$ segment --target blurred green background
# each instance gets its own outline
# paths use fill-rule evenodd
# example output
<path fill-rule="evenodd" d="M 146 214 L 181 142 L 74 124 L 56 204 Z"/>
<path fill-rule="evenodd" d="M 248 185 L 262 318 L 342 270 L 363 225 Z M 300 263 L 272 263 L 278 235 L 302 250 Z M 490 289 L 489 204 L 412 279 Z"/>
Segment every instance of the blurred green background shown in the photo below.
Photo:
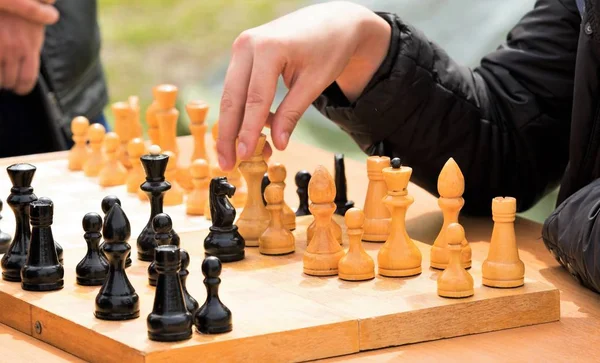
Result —
<path fill-rule="evenodd" d="M 217 120 L 222 83 L 228 63 L 230 47 L 237 35 L 246 29 L 257 26 L 294 10 L 321 1 L 291 0 L 142 0 L 99 0 L 100 23 L 103 41 L 102 56 L 109 85 L 110 103 L 127 99 L 132 94 L 140 97 L 142 114 L 151 101 L 151 88 L 158 83 L 171 83 L 177 85 L 180 91 L 178 107 L 181 115 L 178 131 L 181 135 L 189 133 L 188 122 L 183 106 L 191 99 L 203 99 L 211 105 L 207 123 L 212 124 Z M 394 12 L 419 28 L 458 61 L 475 67 L 483 55 L 494 49 L 504 40 L 506 33 L 533 5 L 535 0 L 357 0 L 374 11 Z M 311 108 L 304 116 L 291 138 L 335 152 L 342 152 L 349 158 L 363 160 L 365 156 L 347 135 Z M 552 211 L 556 196 L 554 192 L 523 216 L 540 222 Z M 285 87 L 279 86 L 273 111 L 285 94 Z M 106 111 L 107 120 L 112 123 L 112 113 L 108 105 Z"/>

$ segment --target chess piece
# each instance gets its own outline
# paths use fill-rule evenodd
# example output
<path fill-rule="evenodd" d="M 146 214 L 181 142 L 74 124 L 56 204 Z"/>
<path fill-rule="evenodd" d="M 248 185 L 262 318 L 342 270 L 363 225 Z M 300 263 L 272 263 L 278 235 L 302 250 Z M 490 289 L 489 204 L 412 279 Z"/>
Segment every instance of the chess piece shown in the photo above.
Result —
<path fill-rule="evenodd" d="M 199 306 L 198 302 L 191 296 L 187 290 L 186 283 L 187 278 L 189 274 L 188 268 L 190 263 L 190 257 L 188 252 L 184 249 L 180 249 L 181 259 L 181 268 L 179 272 L 179 277 L 181 282 L 183 294 L 184 299 L 187 310 L 193 315 L 198 310 Z"/>
<path fill-rule="evenodd" d="M 142 166 L 140 161 L 140 157 L 145 153 L 145 147 L 143 139 L 139 138 L 135 138 L 129 141 L 127 149 L 130 162 L 131 168 L 128 173 L 126 181 L 128 193 L 136 193 L 140 190 L 140 186 L 144 180 L 144 174 Z"/>
<path fill-rule="evenodd" d="M 267 187 L 270 183 L 270 178 L 269 180 L 268 172 L 265 172 L 263 176 L 261 182 L 261 194 L 263 202 L 263 203 L 266 207 L 267 203 L 267 202 L 264 196 L 265 191 Z"/>
<path fill-rule="evenodd" d="M 177 123 L 179 116 L 179 112 L 175 106 L 179 89 L 176 86 L 168 84 L 162 84 L 153 88 L 153 96 L 157 103 L 156 120 L 157 118 L 159 133 L 159 145 L 163 151 L 169 151 L 178 156 L 179 152 L 177 142 Z"/>
<path fill-rule="evenodd" d="M 343 243 L 342 230 L 340 225 L 334 220 L 336 219 L 331 219 L 331 223 L 329 224 L 329 228 L 331 229 L 333 234 L 335 238 L 341 246 Z M 307 228 L 307 244 L 312 240 L 316 227 L 316 217 L 312 222 Z"/>
<path fill-rule="evenodd" d="M 341 258 L 338 265 L 338 275 L 340 279 L 352 281 L 359 281 L 373 279 L 375 275 L 374 262 L 372 258 L 367 254 L 362 245 L 361 239 L 363 231 L 362 227 L 364 222 L 364 214 L 362 210 L 354 207 L 347 210 L 345 214 L 345 220 L 347 228 L 347 232 L 349 239 L 349 249 L 346 255 Z"/>
<path fill-rule="evenodd" d="M 226 177 L 216 177 L 211 180 L 209 192 L 210 207 L 212 218 L 212 225 L 207 236 L 204 241 L 204 248 L 206 256 L 213 256 L 218 257 L 221 262 L 230 262 L 242 260 L 245 256 L 245 239 L 240 233 L 237 226 L 233 225 L 234 220 L 237 212 L 228 199 L 232 197 L 236 191 L 235 187 L 228 182 Z"/>
<path fill-rule="evenodd" d="M 109 262 L 109 270 L 102 286 L 95 300 L 95 313 L 96 318 L 104 320 L 124 320 L 133 319 L 139 317 L 139 297 L 129 280 L 126 273 L 125 266 L 126 256 L 130 253 L 131 247 L 127 242 L 130 236 L 130 223 L 119 204 L 114 204 L 106 217 L 102 232 L 104 236 L 105 243 L 103 248 Z"/>
<path fill-rule="evenodd" d="M 206 287 L 207 295 L 206 301 L 196 312 L 194 318 L 194 323 L 198 332 L 205 334 L 215 334 L 228 332 L 232 330 L 232 313 L 221 301 L 219 297 L 219 288 L 221 281 L 220 276 L 222 268 L 221 262 L 217 257 L 209 256 L 204 259 L 202 266 L 202 271 L 205 277 L 204 282 Z"/>
<path fill-rule="evenodd" d="M 156 247 L 156 256 L 154 262 L 158 275 L 152 313 L 148 315 L 147 320 L 148 336 L 150 340 L 168 342 L 185 340 L 191 338 L 192 334 L 192 322 L 193 316 L 187 309 L 185 304 L 181 282 L 178 274 L 181 267 L 181 255 L 178 247 L 169 245 L 165 245 Z"/>
<path fill-rule="evenodd" d="M 520 259 L 518 251 L 514 226 L 516 211 L 516 199 L 512 197 L 497 197 L 492 200 L 492 212 L 494 225 L 490 242 L 488 255 L 482 266 L 482 283 L 487 286 L 501 288 L 509 288 L 518 287 L 524 285 L 524 264 Z"/>
<path fill-rule="evenodd" d="M 104 197 L 101 203 L 101 207 L 102 211 L 106 217 L 112 207 L 116 204 L 120 205 L 121 207 L 121 202 L 118 197 L 117 197 L 113 195 L 109 195 Z M 126 264 L 125 266 L 126 268 L 131 266 L 132 262 L 129 252 L 126 259 Z M 100 250 L 102 254 L 106 257 L 104 253 L 103 246 L 103 242 L 100 246 Z M 106 218 L 105 221 L 106 223 Z"/>
<path fill-rule="evenodd" d="M 120 146 L 117 152 L 118 158 L 117 158 L 126 169 L 130 169 L 132 165 L 131 160 L 128 154 L 128 147 L 129 141 L 135 138 L 134 135 L 136 131 L 135 127 L 134 112 L 129 102 L 117 102 L 110 105 L 114 116 L 114 131 L 119 136 Z"/>
<path fill-rule="evenodd" d="M 0 254 L 5 254 L 8 249 L 12 238 L 9 234 L 4 232 L 0 230 Z M 2 211 L 3 207 L 3 203 L 0 199 L 0 212 Z M 0 214 L 0 219 L 1 221 L 2 217 Z"/>
<path fill-rule="evenodd" d="M 89 153 L 87 145 L 87 134 L 90 123 L 86 117 L 78 116 L 73 119 L 71 123 L 71 131 L 73 135 L 72 137 L 74 144 L 69 152 L 68 161 L 68 169 L 72 171 L 78 171 L 83 169 L 83 166 L 88 157 Z"/>
<path fill-rule="evenodd" d="M 103 125 L 98 123 L 93 123 L 88 129 L 88 135 L 90 151 L 88 158 L 83 165 L 84 175 L 88 177 L 97 177 L 103 167 L 105 159 L 102 150 L 102 146 L 106 131 Z"/>
<path fill-rule="evenodd" d="M 285 187 L 286 170 L 283 164 L 279 163 L 273 163 L 268 169 L 268 177 L 271 183 L 282 187 L 282 193 L 284 193 Z M 287 204 L 283 198 L 282 203 L 283 223 L 285 227 L 291 231 L 295 230 L 296 226 L 296 217 L 294 212 Z"/>
<path fill-rule="evenodd" d="M 140 111 L 139 96 L 128 96 L 128 102 L 130 107 L 133 113 L 133 122 L 134 128 L 133 126 L 134 131 L 132 137 L 137 138 L 143 138 L 143 131 L 142 126 L 140 120 Z"/>
<path fill-rule="evenodd" d="M 104 187 L 123 185 L 126 183 L 127 174 L 127 170 L 123 165 L 119 159 L 120 138 L 115 132 L 108 132 L 104 138 L 104 150 L 105 148 L 106 161 L 99 173 L 99 184 Z"/>
<path fill-rule="evenodd" d="M 283 222 L 284 189 L 280 184 L 272 183 L 266 188 L 264 196 L 267 202 L 266 208 L 270 212 L 271 216 L 269 225 L 265 231 L 259 239 L 259 252 L 266 255 L 281 255 L 295 252 L 295 237 Z"/>
<path fill-rule="evenodd" d="M 474 282 L 472 277 L 463 266 L 461 259 L 462 242 L 464 239 L 464 229 L 459 223 L 450 223 L 444 233 L 450 256 L 446 268 L 442 271 L 437 280 L 437 290 L 439 296 L 453 298 L 462 298 L 474 295 Z"/>
<path fill-rule="evenodd" d="M 391 167 L 383 169 L 383 174 L 388 190 L 387 195 L 384 199 L 384 204 L 389 208 L 392 218 L 389 237 L 381 248 L 378 254 L 379 275 L 390 277 L 402 277 L 420 274 L 422 270 L 421 265 L 422 261 L 422 257 L 421 253 L 407 233 L 405 219 L 407 208 L 414 202 L 414 198 L 408 194 L 407 189 L 410 177 L 412 173 L 412 168 L 406 166 L 402 166 L 399 158 L 394 158 L 391 163 Z"/>
<path fill-rule="evenodd" d="M 430 258 L 430 266 L 437 269 L 445 269 L 450 259 L 450 250 L 447 244 L 448 239 L 444 237 L 449 225 L 453 223 L 458 223 L 458 218 L 460 211 L 464 204 L 464 200 L 462 196 L 465 186 L 464 177 L 459 167 L 452 157 L 450 158 L 443 167 L 438 178 L 438 192 L 440 196 L 437 203 L 442 211 L 444 220 L 443 225 L 431 249 Z M 471 248 L 466 239 L 462 241 L 461 263 L 464 268 L 471 268 Z"/>
<path fill-rule="evenodd" d="M 53 216 L 53 204 L 47 200 L 40 200 L 30 202 L 29 208 L 30 220 L 32 229 L 31 234 L 31 239 L 26 261 L 21 271 L 21 285 L 24 290 L 35 291 L 49 291 L 62 289 L 64 285 L 64 268 L 60 263 L 57 254 L 51 227 Z"/>
<path fill-rule="evenodd" d="M 305 274 L 317 276 L 329 276 L 338 274 L 338 266 L 340 258 L 344 255 L 344 252 L 334 235 L 331 226 L 333 221 L 332 217 L 336 207 L 334 202 L 335 194 L 335 186 L 334 181 L 327 169 L 322 166 L 318 166 L 311 179 L 308 188 L 309 197 L 312 203 L 309 208 L 315 219 L 315 224 L 314 235 L 310 241 L 303 257 L 303 270 Z"/>
<path fill-rule="evenodd" d="M 82 222 L 82 226 L 85 232 L 83 237 L 87 244 L 87 252 L 83 259 L 76 265 L 76 280 L 79 285 L 92 286 L 102 285 L 107 274 L 109 265 L 105 255 L 99 250 L 99 243 L 102 236 L 101 232 L 102 226 L 102 219 L 99 214 L 91 212 L 86 214 L 83 218 Z"/>
<path fill-rule="evenodd" d="M 158 120 L 156 116 L 156 112 L 158 111 L 158 104 L 155 99 L 146 110 L 146 122 L 148 127 L 147 132 L 150 139 L 152 145 L 160 145 L 160 135 L 159 131 Z"/>
<path fill-rule="evenodd" d="M 183 203 L 184 196 L 184 192 L 182 188 L 177 181 L 177 157 L 172 151 L 166 151 L 163 153 L 169 157 L 166 169 L 165 175 L 166 181 L 172 186 L 169 190 L 165 192 L 164 199 L 164 205 L 169 206 L 178 205 Z"/>
<path fill-rule="evenodd" d="M 186 111 L 190 120 L 190 126 L 189 124 L 190 131 L 194 140 L 194 149 L 191 160 L 193 162 L 194 160 L 201 159 L 207 160 L 206 148 L 205 143 L 205 139 L 207 128 L 205 121 L 209 108 L 208 104 L 206 102 L 199 100 L 194 100 L 186 103 Z"/>
<path fill-rule="evenodd" d="M 229 183 L 237 189 L 232 199 L 231 197 L 231 202 L 235 208 L 243 208 L 246 204 L 248 192 L 240 171 L 239 166 L 240 161 L 236 159 L 236 163 L 230 172 L 223 172 L 220 168 L 217 162 L 213 167 L 211 173 L 212 177 L 224 176 L 227 177 Z M 214 153 L 217 154 L 216 147 L 219 130 L 219 124 L 215 123 L 211 129 L 211 133 L 213 140 Z"/>
<path fill-rule="evenodd" d="M 31 238 L 30 219 L 30 215 L 29 204 L 38 199 L 33 192 L 31 185 L 36 169 L 34 165 L 22 163 L 12 165 L 7 168 L 7 172 L 13 185 L 11 192 L 7 199 L 7 203 L 11 208 L 15 216 L 16 226 L 13 239 L 7 251 L 3 256 L 1 261 L 2 273 L 2 278 L 7 281 L 17 282 L 21 282 L 21 270 L 25 263 Z"/>
<path fill-rule="evenodd" d="M 169 215 L 162 213 L 158 213 L 153 219 L 152 224 L 153 230 L 155 233 L 155 239 L 157 247 L 159 246 L 163 246 L 172 244 L 172 221 Z M 158 275 L 154 259 L 148 267 L 148 271 L 149 283 L 152 286 L 156 286 Z M 176 247 L 180 247 L 177 244 Z M 156 247 L 155 252 L 156 254 Z"/>
<path fill-rule="evenodd" d="M 153 218 L 158 214 L 163 212 L 163 205 L 164 193 L 172 187 L 165 179 L 165 173 L 169 157 L 164 154 L 160 154 L 160 148 L 154 144 L 149 150 L 150 153 L 142 156 L 141 161 L 145 171 L 146 177 L 146 181 L 141 185 L 141 189 L 146 193 L 150 201 L 151 209 L 149 220 L 137 239 L 138 260 L 150 262 L 154 260 L 154 250 L 156 246 L 152 224 Z M 173 229 L 172 244 L 179 246 L 179 237 Z"/>
<path fill-rule="evenodd" d="M 54 242 L 58 258 L 59 259 L 59 263 L 63 264 L 63 253 L 64 251 L 61 245 L 55 240 Z M 53 204 L 52 200 L 47 197 L 41 197 L 37 200 L 52 205 L 52 209 L 53 208 Z"/>
<path fill-rule="evenodd" d="M 367 158 L 367 170 L 369 181 L 364 207 L 365 220 L 363 228 L 363 241 L 374 242 L 386 242 L 390 232 L 391 215 L 389 210 L 386 206 L 383 201 L 387 194 L 387 188 L 382 171 L 386 168 L 390 167 L 390 158 L 386 156 L 371 156 Z"/>
<path fill-rule="evenodd" d="M 347 186 L 345 172 L 344 154 L 335 154 L 334 159 L 335 174 L 336 196 L 334 202 L 336 205 L 336 209 L 335 213 L 339 215 L 344 216 L 347 210 L 354 207 L 354 202 L 347 199 Z"/>
<path fill-rule="evenodd" d="M 299 204 L 297 209 L 295 213 L 297 217 L 298 216 L 303 216 L 311 214 L 309 209 L 308 186 L 311 178 L 311 174 L 305 170 L 301 170 L 296 173 L 295 179 L 295 183 L 297 187 L 297 194 L 299 198 Z"/>
<path fill-rule="evenodd" d="M 204 215 L 206 203 L 208 202 L 208 192 L 210 180 L 209 175 L 209 166 L 205 159 L 197 159 L 192 162 L 190 169 L 194 188 L 187 198 L 186 203 L 186 213 L 189 215 Z"/>
<path fill-rule="evenodd" d="M 259 239 L 266 229 L 269 223 L 270 216 L 262 201 L 260 193 L 261 178 L 267 170 L 267 165 L 263 156 L 263 151 L 266 141 L 266 136 L 261 133 L 252 157 L 247 161 L 242 161 L 239 166 L 248 187 L 248 194 L 246 203 L 238 219 L 237 224 L 240 233 L 245 240 L 246 246 L 257 247 Z"/>

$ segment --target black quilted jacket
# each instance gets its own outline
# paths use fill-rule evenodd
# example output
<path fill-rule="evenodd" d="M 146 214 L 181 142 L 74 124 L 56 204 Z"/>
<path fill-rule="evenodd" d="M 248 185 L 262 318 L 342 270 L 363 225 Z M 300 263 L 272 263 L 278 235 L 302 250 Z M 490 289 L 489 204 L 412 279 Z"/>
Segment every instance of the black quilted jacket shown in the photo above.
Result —
<path fill-rule="evenodd" d="M 590 184 L 600 176 L 600 12 L 592 0 L 539 0 L 533 9 L 522 18 L 509 33 L 505 43 L 482 59 L 478 67 L 471 69 L 453 61 L 447 53 L 421 32 L 396 15 L 378 13 L 392 25 L 392 40 L 387 58 L 357 101 L 350 104 L 334 83 L 313 104 L 349 134 L 367 154 L 383 153 L 399 157 L 414 169 L 412 181 L 437 196 L 437 177 L 447 159 L 452 156 L 462 168 L 466 181 L 464 214 L 490 215 L 492 197 L 509 195 L 517 198 L 519 211 L 527 210 L 548 192 L 560 186 L 558 207 L 543 226 L 543 240 L 557 259 L 588 287 L 600 292 L 600 227 L 595 230 L 600 203 L 600 183 Z"/>

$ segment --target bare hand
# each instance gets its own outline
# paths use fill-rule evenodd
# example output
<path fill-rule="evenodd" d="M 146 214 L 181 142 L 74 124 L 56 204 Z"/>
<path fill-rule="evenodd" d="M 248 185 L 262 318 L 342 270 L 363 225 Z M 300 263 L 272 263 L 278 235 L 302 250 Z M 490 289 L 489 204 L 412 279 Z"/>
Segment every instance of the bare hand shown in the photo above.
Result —
<path fill-rule="evenodd" d="M 36 83 L 39 73 L 41 48 L 44 40 L 44 25 L 31 22 L 19 16 L 4 12 L 0 12 L 0 89 L 5 89 L 10 90 L 19 95 L 26 95 L 32 90 Z"/>
<path fill-rule="evenodd" d="M 0 0 L 0 12 L 7 12 L 19 16 L 32 22 L 47 25 L 55 24 L 59 18 L 59 13 L 57 9 L 52 6 L 55 2 L 55 0 Z"/>
<path fill-rule="evenodd" d="M 350 101 L 358 97 L 387 54 L 391 33 L 390 25 L 367 8 L 347 2 L 331 2 L 307 7 L 263 25 L 243 32 L 233 43 L 231 61 L 226 75 L 221 104 L 217 149 L 221 168 L 227 171 L 233 167 L 236 158 L 235 143 L 239 136 L 237 154 L 241 160 L 251 157 L 263 126 L 270 126 L 272 139 L 276 148 L 282 151 L 287 146 L 289 138 L 301 116 L 317 97 L 336 80 Z M 281 74 L 289 91 L 274 114 L 269 111 L 275 95 L 278 78 Z M 270 153 L 270 146 L 266 145 L 266 154 Z"/>

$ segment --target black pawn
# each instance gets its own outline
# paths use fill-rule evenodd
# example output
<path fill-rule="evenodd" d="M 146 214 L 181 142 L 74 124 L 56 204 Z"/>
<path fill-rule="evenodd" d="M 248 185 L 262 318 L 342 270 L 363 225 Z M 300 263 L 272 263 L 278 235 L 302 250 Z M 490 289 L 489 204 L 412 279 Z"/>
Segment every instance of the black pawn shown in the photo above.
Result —
<path fill-rule="evenodd" d="M 156 215 L 153 219 L 153 229 L 155 233 L 155 238 L 157 246 L 171 245 L 172 239 L 172 221 L 169 215 L 161 213 Z M 151 262 L 148 268 L 148 272 L 149 284 L 152 286 L 156 286 L 158 275 L 155 264 L 155 260 Z"/>
<path fill-rule="evenodd" d="M 0 230 L 0 254 L 2 254 L 6 252 L 7 251 L 11 241 L 12 237 L 8 234 Z M 0 212 L 1 212 L 3 208 L 3 204 L 1 200 L 0 201 Z M 1 221 L 2 217 L 0 214 L 0 219 Z"/>
<path fill-rule="evenodd" d="M 266 207 L 267 203 L 264 196 L 264 195 L 266 188 L 270 183 L 270 181 L 268 177 L 268 173 L 265 173 L 263 176 L 261 183 L 261 195 L 263 203 Z"/>
<path fill-rule="evenodd" d="M 64 285 L 64 270 L 58 259 L 51 228 L 53 216 L 53 204 L 46 199 L 31 202 L 30 207 L 30 215 L 32 228 L 30 245 L 26 261 L 21 272 L 21 285 L 24 290 L 35 291 L 49 291 L 62 289 Z"/>
<path fill-rule="evenodd" d="M 218 291 L 221 280 L 219 277 L 221 273 L 222 265 L 220 260 L 214 256 L 210 256 L 205 258 L 202 264 L 202 271 L 205 277 L 204 282 L 207 292 L 207 298 L 203 306 L 198 309 L 194 317 L 194 323 L 196 328 L 200 333 L 207 334 L 215 334 L 228 332 L 232 330 L 232 313 L 219 299 Z"/>
<path fill-rule="evenodd" d="M 391 160 L 391 166 L 393 169 L 397 169 L 401 168 L 401 159 L 396 157 Z"/>
<path fill-rule="evenodd" d="M 126 257 L 131 250 L 131 246 L 127 242 L 130 236 L 131 231 L 130 224 L 120 205 L 115 204 L 110 210 L 106 217 L 102 232 L 105 239 L 104 250 L 109 262 L 109 268 L 108 273 L 98 294 L 95 301 L 95 316 L 100 319 L 107 320 L 122 320 L 133 319 L 139 317 L 139 297 L 128 278 L 125 269 L 125 263 Z"/>
<path fill-rule="evenodd" d="M 344 216 L 347 210 L 354 207 L 354 201 L 347 201 L 347 186 L 345 172 L 344 154 L 336 154 L 334 158 L 335 173 L 335 177 L 336 195 L 334 201 L 336 205 L 336 209 L 335 213 L 339 215 Z"/>
<path fill-rule="evenodd" d="M 188 268 L 190 263 L 190 258 L 188 253 L 185 249 L 180 249 L 181 259 L 181 268 L 179 272 L 179 275 L 183 291 L 183 294 L 186 306 L 188 310 L 193 316 L 199 307 L 198 302 L 191 296 L 187 290 L 186 283 L 187 278 L 189 274 Z"/>
<path fill-rule="evenodd" d="M 80 261 L 76 267 L 76 280 L 79 285 L 92 286 L 102 285 L 108 272 L 109 265 L 107 260 L 99 248 L 99 242 L 101 239 L 102 219 L 100 215 L 92 212 L 85 215 L 82 221 L 82 225 L 84 232 L 84 238 L 87 244 L 87 252 L 84 258 Z"/>
<path fill-rule="evenodd" d="M 31 186 L 31 183 L 35 173 L 36 167 L 30 164 L 13 164 L 6 169 L 13 185 L 11 192 L 7 199 L 8 204 L 14 212 L 16 223 L 15 233 L 12 241 L 7 251 L 2 258 L 1 262 L 2 272 L 2 278 L 7 281 L 17 282 L 21 282 L 21 272 L 26 260 L 31 238 L 31 233 L 29 211 L 29 204 L 37 199 Z"/>
<path fill-rule="evenodd" d="M 204 241 L 205 256 L 216 256 L 223 262 L 232 262 L 244 259 L 245 255 L 245 241 L 239 232 L 237 226 L 233 224 L 237 212 L 228 199 L 234 196 L 236 188 L 228 182 L 226 177 L 216 177 L 211 180 L 209 188 L 209 196 L 212 226 L 209 228 L 209 232 Z"/>
<path fill-rule="evenodd" d="M 295 183 L 297 187 L 297 192 L 299 199 L 299 204 L 298 208 L 296 212 L 296 216 L 300 216 L 311 215 L 309 208 L 308 185 L 311 179 L 311 175 L 307 170 L 302 170 L 297 172 L 295 178 Z"/>
<path fill-rule="evenodd" d="M 165 172 L 169 157 L 165 154 L 154 155 L 146 154 L 140 158 L 146 174 L 146 179 L 140 187 L 148 196 L 150 201 L 151 209 L 149 220 L 137 239 L 138 260 L 152 262 L 154 259 L 154 250 L 157 245 L 154 236 L 154 231 L 152 225 L 153 218 L 158 214 L 163 212 L 164 193 L 171 189 L 171 184 L 165 180 Z M 177 233 L 173 229 L 171 243 L 176 246 L 180 246 L 180 239 Z"/>
<path fill-rule="evenodd" d="M 101 203 L 101 208 L 105 216 L 105 218 L 107 214 L 110 210 L 115 204 L 119 204 L 122 207 L 120 199 L 116 196 L 112 195 L 107 195 L 109 196 L 104 197 Z M 132 262 L 131 258 L 130 253 L 129 253 L 126 259 L 126 268 L 131 266 Z M 104 241 L 100 245 L 100 250 L 103 255 L 104 255 L 103 248 Z"/>
<path fill-rule="evenodd" d="M 63 264 L 64 264 L 63 257 L 63 253 L 64 251 L 61 245 L 55 240 L 54 242 L 58 257 L 60 263 Z M 53 204 L 53 203 L 49 198 L 45 197 L 41 197 L 37 200 L 42 201 L 44 201 Z"/>
<path fill-rule="evenodd" d="M 192 334 L 192 321 L 193 317 L 186 307 L 183 294 L 183 291 L 178 273 L 181 265 L 181 257 L 179 248 L 171 245 L 156 246 L 154 263 L 158 272 L 158 277 L 154 301 L 153 309 L 147 318 L 148 335 L 149 339 L 157 341 L 178 341 L 191 338 Z"/>

